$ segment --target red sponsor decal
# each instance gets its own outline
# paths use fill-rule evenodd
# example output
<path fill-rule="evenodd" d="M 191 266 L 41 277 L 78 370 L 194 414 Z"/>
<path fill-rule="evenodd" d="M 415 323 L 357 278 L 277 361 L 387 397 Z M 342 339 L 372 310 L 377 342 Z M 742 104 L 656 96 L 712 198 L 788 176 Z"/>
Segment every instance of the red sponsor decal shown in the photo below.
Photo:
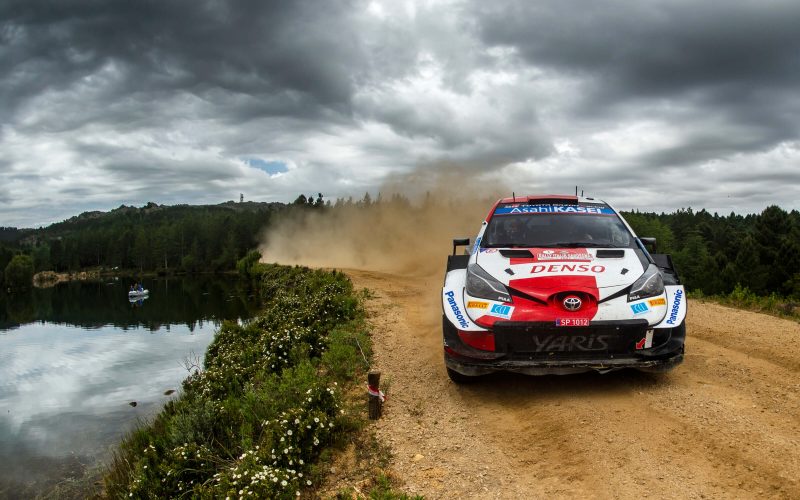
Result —
<path fill-rule="evenodd" d="M 587 262 L 592 260 L 592 256 L 586 249 L 532 249 L 531 251 L 534 256 L 534 260 L 541 262 L 567 261 L 574 262 L 574 261 Z"/>
<path fill-rule="evenodd" d="M 529 248 L 532 256 L 524 258 L 514 257 L 510 259 L 510 264 L 514 265 L 541 262 L 591 262 L 593 259 L 592 255 L 588 253 L 588 250 L 578 248 L 574 249 L 568 248 Z"/>
<path fill-rule="evenodd" d="M 587 318 L 559 318 L 555 320 L 556 326 L 567 327 L 572 327 L 589 326 L 590 320 Z"/>
<path fill-rule="evenodd" d="M 531 274 L 548 273 L 570 273 L 568 272 L 587 273 L 589 272 L 597 274 L 603 273 L 606 269 L 605 266 L 600 265 L 578 264 L 537 264 L 532 267 Z"/>

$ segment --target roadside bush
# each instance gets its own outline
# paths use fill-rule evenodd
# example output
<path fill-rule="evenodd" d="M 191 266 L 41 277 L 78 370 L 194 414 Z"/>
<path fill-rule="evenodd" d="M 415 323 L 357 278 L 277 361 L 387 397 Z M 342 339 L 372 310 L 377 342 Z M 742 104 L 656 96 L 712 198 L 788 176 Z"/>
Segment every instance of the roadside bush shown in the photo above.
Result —
<path fill-rule="evenodd" d="M 262 256 L 260 252 L 256 250 L 252 250 L 242 258 L 237 261 L 236 266 L 238 273 L 243 276 L 248 277 L 252 276 L 257 270 L 257 266 Z"/>
<path fill-rule="evenodd" d="M 330 341 L 327 349 L 322 356 L 322 363 L 338 380 L 354 380 L 361 371 L 368 368 L 367 359 L 372 356 L 368 348 L 370 344 L 370 338 L 366 331 L 354 331 L 348 328 L 334 328 L 329 335 Z M 352 359 L 361 360 L 363 363 L 353 363 Z"/>
<path fill-rule="evenodd" d="M 739 308 L 785 317 L 796 319 L 800 319 L 800 303 L 796 300 L 790 297 L 784 297 L 774 293 L 767 296 L 759 296 L 748 288 L 737 284 L 729 294 L 713 295 L 705 295 L 700 292 L 692 292 L 691 297 L 698 299 L 704 299 Z"/>
<path fill-rule="evenodd" d="M 19 254 L 14 256 L 5 268 L 4 273 L 5 285 L 11 288 L 17 288 L 26 289 L 31 287 L 34 273 L 34 265 L 33 260 L 29 255 Z"/>
<path fill-rule="evenodd" d="M 355 338 L 369 353 L 369 339 L 365 332 L 362 308 L 348 278 L 341 273 L 271 265 L 260 265 L 262 291 L 266 304 L 263 314 L 248 324 L 224 323 L 206 352 L 204 368 L 185 379 L 180 399 L 168 403 L 151 424 L 132 433 L 121 445 L 105 483 L 110 497 L 154 498 L 184 496 L 217 498 L 250 496 L 254 498 L 295 498 L 299 491 L 312 485 L 313 465 L 325 448 L 343 440 L 354 427 L 340 390 L 367 368 L 360 350 L 353 347 Z"/>

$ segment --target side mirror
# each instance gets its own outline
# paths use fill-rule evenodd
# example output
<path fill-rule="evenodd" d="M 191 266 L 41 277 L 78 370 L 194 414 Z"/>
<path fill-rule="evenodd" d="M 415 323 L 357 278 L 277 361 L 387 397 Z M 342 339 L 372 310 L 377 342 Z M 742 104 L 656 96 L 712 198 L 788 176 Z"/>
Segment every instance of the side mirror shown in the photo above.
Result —
<path fill-rule="evenodd" d="M 458 239 L 453 239 L 453 255 L 457 254 L 456 253 L 456 248 L 459 246 L 469 246 L 470 244 L 470 239 L 468 238 L 456 238 Z"/>
<path fill-rule="evenodd" d="M 646 246 L 654 252 L 657 252 L 656 238 L 652 237 L 639 237 L 640 241 Z"/>

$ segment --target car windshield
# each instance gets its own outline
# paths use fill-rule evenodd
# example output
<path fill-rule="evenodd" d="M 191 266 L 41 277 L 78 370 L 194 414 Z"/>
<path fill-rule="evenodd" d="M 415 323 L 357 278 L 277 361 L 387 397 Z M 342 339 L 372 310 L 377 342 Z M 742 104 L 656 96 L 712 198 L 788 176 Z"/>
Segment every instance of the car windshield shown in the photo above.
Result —
<path fill-rule="evenodd" d="M 499 209 L 491 219 L 484 234 L 481 246 L 487 248 L 530 247 L 571 247 L 636 248 L 635 240 L 617 215 L 576 213 L 518 213 L 514 214 L 502 213 Z"/>

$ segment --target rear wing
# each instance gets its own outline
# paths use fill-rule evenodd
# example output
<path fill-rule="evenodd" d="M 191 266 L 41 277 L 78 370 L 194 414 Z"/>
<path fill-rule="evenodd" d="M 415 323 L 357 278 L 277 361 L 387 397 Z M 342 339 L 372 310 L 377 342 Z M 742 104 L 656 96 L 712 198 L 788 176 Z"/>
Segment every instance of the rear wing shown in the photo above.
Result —
<path fill-rule="evenodd" d="M 447 266 L 446 273 L 457 269 L 466 269 L 471 255 L 449 255 L 447 261 Z"/>

